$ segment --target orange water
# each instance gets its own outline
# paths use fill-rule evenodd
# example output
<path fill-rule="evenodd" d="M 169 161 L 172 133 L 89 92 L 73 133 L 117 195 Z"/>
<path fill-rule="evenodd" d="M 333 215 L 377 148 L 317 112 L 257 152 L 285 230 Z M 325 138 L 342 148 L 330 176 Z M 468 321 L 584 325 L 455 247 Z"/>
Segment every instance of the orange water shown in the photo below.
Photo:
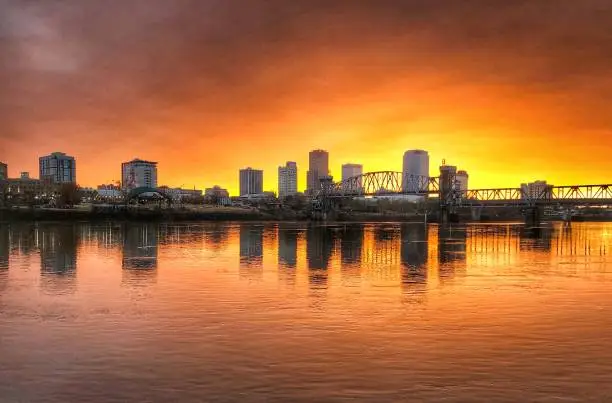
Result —
<path fill-rule="evenodd" d="M 215 223 L 187 225 L 0 224 L 0 402 L 42 402 L 207 401 L 224 402 L 425 401 L 463 402 L 612 401 L 612 224 L 603 223 L 574 224 L 569 228 L 554 224 L 531 232 L 515 224 L 468 225 L 448 228 L 419 224 L 361 224 L 337 225 Z"/>

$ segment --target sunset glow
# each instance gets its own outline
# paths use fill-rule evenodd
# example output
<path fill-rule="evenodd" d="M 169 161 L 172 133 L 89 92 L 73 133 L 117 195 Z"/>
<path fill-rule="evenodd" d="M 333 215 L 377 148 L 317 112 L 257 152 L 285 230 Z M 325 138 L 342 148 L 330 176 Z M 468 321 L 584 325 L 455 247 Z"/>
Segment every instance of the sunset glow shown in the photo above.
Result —
<path fill-rule="evenodd" d="M 612 85 L 610 53 L 610 2 L 563 0 L 553 2 L 509 1 L 470 2 L 432 1 L 327 2 L 297 1 L 245 2 L 243 7 L 230 7 L 231 2 L 181 1 L 126 2 L 122 10 L 87 0 L 78 12 L 63 2 L 0 3 L 2 63 L 0 67 L 4 97 L 0 98 L 0 160 L 8 162 L 11 177 L 25 170 L 37 175 L 38 156 L 61 150 L 77 158 L 79 184 L 86 187 L 119 180 L 121 163 L 136 157 L 159 161 L 159 184 L 203 188 L 218 184 L 237 194 L 239 169 L 248 166 L 264 170 L 264 190 L 277 190 L 277 167 L 289 160 L 298 162 L 299 190 L 305 189 L 309 150 L 320 148 L 329 150 L 332 173 L 338 179 L 342 162 L 363 163 L 364 171 L 401 170 L 403 151 L 419 147 L 430 152 L 432 176 L 443 159 L 470 172 L 470 187 L 504 187 L 542 178 L 554 184 L 611 183 L 612 116 L 610 112 Z"/>

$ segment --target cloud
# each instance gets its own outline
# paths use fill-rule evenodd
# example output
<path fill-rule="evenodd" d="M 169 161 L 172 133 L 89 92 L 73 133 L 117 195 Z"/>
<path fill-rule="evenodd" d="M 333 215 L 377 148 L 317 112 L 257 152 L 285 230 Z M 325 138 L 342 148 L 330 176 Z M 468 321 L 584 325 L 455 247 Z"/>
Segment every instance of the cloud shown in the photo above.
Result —
<path fill-rule="evenodd" d="M 278 141 L 279 126 L 304 124 L 319 119 L 338 125 L 351 119 L 364 119 L 384 126 L 378 111 L 367 112 L 364 105 L 384 105 L 395 120 L 403 114 L 417 121 L 424 119 L 478 119 L 493 124 L 500 123 L 499 100 L 520 107 L 507 113 L 519 119 L 538 119 L 520 108 L 521 100 L 545 114 L 555 112 L 563 125 L 609 131 L 612 118 L 606 112 L 611 100 L 612 42 L 612 9 L 608 0 L 559 0 L 552 2 L 492 0 L 427 0 L 331 1 L 303 0 L 283 1 L 128 0 L 109 3 L 102 0 L 1 0 L 0 5 L 0 117 L 3 125 L 0 143 L 8 153 L 53 133 L 56 143 L 69 144 L 77 138 L 89 153 L 102 145 L 119 149 L 138 146 L 145 139 L 152 149 L 181 148 L 186 135 L 192 144 L 223 149 L 215 140 L 256 135 L 264 144 Z M 460 99 L 454 108 L 445 101 Z M 490 117 L 481 111 L 491 105 Z M 461 101 L 462 90 L 470 94 Z"/>

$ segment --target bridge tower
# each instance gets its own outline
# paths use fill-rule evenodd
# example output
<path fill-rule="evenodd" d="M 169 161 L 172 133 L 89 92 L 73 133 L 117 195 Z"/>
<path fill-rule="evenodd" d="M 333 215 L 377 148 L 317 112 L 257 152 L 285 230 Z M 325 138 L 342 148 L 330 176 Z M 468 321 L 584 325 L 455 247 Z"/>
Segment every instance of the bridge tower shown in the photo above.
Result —
<path fill-rule="evenodd" d="M 439 185 L 440 223 L 444 224 L 448 223 L 451 214 L 455 213 L 456 180 L 457 166 L 446 165 L 445 160 L 444 159 L 440 169 Z"/>
<path fill-rule="evenodd" d="M 314 217 L 325 220 L 329 219 L 331 215 L 333 215 L 335 208 L 332 197 L 329 196 L 333 188 L 333 177 L 329 176 L 325 176 L 320 178 L 320 187 L 319 194 L 315 196 L 315 199 L 313 199 L 315 212 Z"/>

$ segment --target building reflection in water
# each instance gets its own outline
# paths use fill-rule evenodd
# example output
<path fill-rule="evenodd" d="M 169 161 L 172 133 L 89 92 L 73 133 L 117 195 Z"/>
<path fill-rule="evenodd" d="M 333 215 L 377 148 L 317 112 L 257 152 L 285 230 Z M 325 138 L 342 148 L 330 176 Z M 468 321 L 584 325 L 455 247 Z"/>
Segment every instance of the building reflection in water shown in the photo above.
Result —
<path fill-rule="evenodd" d="M 9 229 L 7 225 L 2 225 L 0 228 L 0 270 L 8 270 L 9 266 L 10 246 L 10 236 Z"/>
<path fill-rule="evenodd" d="M 278 232 L 278 272 L 279 280 L 287 284 L 292 286 L 296 284 L 296 278 L 297 256 L 298 242 L 301 230 L 293 225 L 279 223 L 277 230 Z"/>
<path fill-rule="evenodd" d="M 283 266 L 289 268 L 295 268 L 297 264 L 298 230 L 293 226 L 283 224 L 279 224 L 278 229 L 278 253 L 279 263 Z"/>
<path fill-rule="evenodd" d="M 21 223 L 15 223 L 11 225 L 9 232 L 10 244 L 10 249 L 19 251 L 20 254 L 28 256 L 36 252 L 38 246 L 37 238 L 38 232 L 35 224 Z"/>
<path fill-rule="evenodd" d="M 360 284 L 361 276 L 361 264 L 363 253 L 364 238 L 365 228 L 363 224 L 346 224 L 338 233 L 340 240 L 340 250 L 342 266 L 341 265 L 342 280 L 344 285 L 356 285 Z"/>
<path fill-rule="evenodd" d="M 159 236 L 159 226 L 154 224 L 126 224 L 123 229 L 122 270 L 123 283 L 130 285 L 145 285 L 155 281 L 157 273 L 158 262 Z"/>
<path fill-rule="evenodd" d="M 6 289 L 8 282 L 8 274 L 10 254 L 10 236 L 9 229 L 7 225 L 2 225 L 0 228 L 0 291 L 4 291 Z"/>
<path fill-rule="evenodd" d="M 428 268 L 427 270 L 428 248 L 428 225 L 419 223 L 417 224 L 403 224 L 400 229 L 401 239 L 400 257 L 402 266 L 402 284 L 405 292 L 422 292 L 427 282 Z"/>
<path fill-rule="evenodd" d="M 401 239 L 400 259 L 403 266 L 407 268 L 418 269 L 423 268 L 427 262 L 428 254 L 428 226 L 424 224 L 419 223 L 417 224 L 403 224 L 400 229 Z"/>
<path fill-rule="evenodd" d="M 361 262 L 363 248 L 364 228 L 364 224 L 351 224 L 349 225 L 345 225 L 339 233 L 340 237 L 340 245 L 341 259 L 343 264 L 357 264 Z"/>
<path fill-rule="evenodd" d="M 204 230 L 204 241 L 207 249 L 217 252 L 222 250 L 228 245 L 230 229 L 230 225 L 228 223 L 220 222 L 214 222 L 207 225 Z"/>
<path fill-rule="evenodd" d="M 332 228 L 328 226 L 321 226 L 309 225 L 306 231 L 307 253 L 308 269 L 320 269 L 325 270 L 328 268 L 331 257 L 333 253 L 334 245 L 334 237 Z"/>
<path fill-rule="evenodd" d="M 121 237 L 122 232 L 120 226 L 117 226 L 111 223 L 106 224 L 101 226 L 97 226 L 92 228 L 93 236 L 99 248 L 106 249 L 110 249 L 119 248 L 121 245 Z"/>
<path fill-rule="evenodd" d="M 250 280 L 261 280 L 263 277 L 263 248 L 264 228 L 262 225 L 246 224 L 240 224 L 239 230 L 240 264 L 240 277 L 246 278 Z"/>
<path fill-rule="evenodd" d="M 452 226 L 438 225 L 438 249 L 439 271 L 440 279 L 451 278 L 456 274 L 458 264 L 465 263 L 466 257 L 467 230 L 465 226 Z"/>
<path fill-rule="evenodd" d="M 42 290 L 49 293 L 58 294 L 74 292 L 76 288 L 77 253 L 78 243 L 78 234 L 74 224 L 69 224 L 65 225 L 55 224 L 47 226 L 44 225 L 39 228 L 40 236 L 41 282 L 41 286 Z"/>
<path fill-rule="evenodd" d="M 333 228 L 329 226 L 322 226 L 308 225 L 306 232 L 306 246 L 309 280 L 309 287 L 313 296 L 323 296 L 328 287 L 328 269 L 334 248 L 335 240 Z"/>

